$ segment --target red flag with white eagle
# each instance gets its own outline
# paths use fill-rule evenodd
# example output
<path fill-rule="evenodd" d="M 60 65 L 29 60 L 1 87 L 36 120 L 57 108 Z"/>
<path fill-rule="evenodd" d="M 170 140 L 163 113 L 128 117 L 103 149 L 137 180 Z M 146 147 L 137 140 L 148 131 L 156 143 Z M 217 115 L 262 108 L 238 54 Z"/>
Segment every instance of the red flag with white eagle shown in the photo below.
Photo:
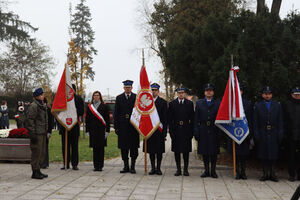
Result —
<path fill-rule="evenodd" d="M 137 130 L 144 138 L 144 139 L 148 139 L 155 131 L 156 129 L 160 127 L 162 129 L 159 117 L 152 94 L 150 89 L 150 85 L 147 74 L 145 66 L 143 65 L 140 72 L 140 82 L 139 89 L 137 94 L 135 103 L 132 114 L 130 120 L 133 125 Z"/>
<path fill-rule="evenodd" d="M 75 94 L 75 92 L 72 87 L 70 74 L 68 65 L 66 65 L 59 84 L 56 95 L 54 99 L 51 112 L 54 115 L 61 125 L 65 127 L 68 131 L 72 129 L 72 128 L 77 122 L 77 116 L 74 98 Z"/>

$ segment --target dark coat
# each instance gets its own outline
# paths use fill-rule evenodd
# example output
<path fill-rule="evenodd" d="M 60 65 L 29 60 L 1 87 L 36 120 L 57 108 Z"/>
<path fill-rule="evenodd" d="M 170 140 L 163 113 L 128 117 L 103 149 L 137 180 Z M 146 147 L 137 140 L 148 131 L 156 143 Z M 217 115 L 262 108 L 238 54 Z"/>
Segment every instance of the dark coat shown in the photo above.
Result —
<path fill-rule="evenodd" d="M 300 100 L 297 100 L 292 98 L 286 102 L 283 106 L 284 116 L 285 125 L 285 129 L 287 134 L 288 139 L 291 140 L 300 141 Z"/>
<path fill-rule="evenodd" d="M 249 133 L 248 135 L 243 142 L 239 145 L 237 143 L 235 144 L 236 154 L 238 157 L 239 155 L 242 156 L 249 155 L 249 148 L 252 131 L 252 123 L 253 105 L 252 107 L 251 101 L 248 100 L 243 98 L 242 100 L 243 104 L 243 106 L 246 117 L 248 124 Z M 232 154 L 232 142 L 233 140 L 229 137 L 227 135 L 227 152 L 231 154 Z"/>
<path fill-rule="evenodd" d="M 147 141 L 147 152 L 150 153 L 164 153 L 165 151 L 165 138 L 167 134 L 167 112 L 168 110 L 167 103 L 163 98 L 157 97 L 157 99 L 155 101 L 155 105 L 158 112 L 159 117 L 161 122 L 163 126 L 163 128 L 162 133 L 158 128 Z M 144 150 L 144 144 L 143 146 L 143 152 Z"/>
<path fill-rule="evenodd" d="M 106 126 L 91 112 L 90 108 L 87 109 L 86 114 L 86 132 L 89 132 L 90 136 L 89 135 L 90 147 L 98 147 L 96 146 L 102 147 L 107 145 L 107 142 L 105 138 L 105 132 L 110 132 L 109 109 L 107 105 L 101 103 L 97 109 L 97 111 L 101 114 L 105 121 L 106 125 Z"/>
<path fill-rule="evenodd" d="M 0 127 L 5 127 L 3 126 L 8 127 L 9 127 L 9 118 L 8 113 L 9 111 L 7 107 L 5 108 L 7 109 L 2 109 L 0 105 Z"/>
<path fill-rule="evenodd" d="M 216 127 L 214 123 L 216 118 L 220 103 L 220 101 L 218 100 L 212 99 L 212 101 L 210 105 L 208 105 L 205 99 L 201 99 L 197 101 L 195 111 L 195 122 L 194 127 L 195 131 L 194 132 L 195 138 L 198 142 L 198 154 L 207 155 L 216 155 L 220 153 L 220 138 L 222 133 L 221 133 L 220 129 Z"/>
<path fill-rule="evenodd" d="M 173 152 L 182 153 L 191 152 L 192 150 L 192 141 L 193 135 L 194 113 L 194 109 L 193 102 L 189 100 L 185 99 L 183 105 L 179 104 L 178 98 L 176 98 L 176 99 L 169 103 L 168 115 L 169 129 L 170 134 L 172 141 L 172 145 L 171 149 Z"/>
<path fill-rule="evenodd" d="M 28 132 L 31 137 L 35 137 L 37 135 L 47 135 L 48 127 L 48 119 L 47 106 L 39 101 L 35 99 L 34 99 L 32 103 L 30 105 L 27 111 L 27 114 L 26 127 L 28 130 Z"/>
<path fill-rule="evenodd" d="M 256 141 L 258 149 L 258 158 L 265 160 L 277 160 L 278 156 L 279 145 L 283 137 L 284 132 L 283 121 L 282 111 L 281 106 L 278 102 L 274 101 L 271 102 L 270 110 L 268 110 L 263 100 L 256 103 L 254 107 L 253 116 L 253 135 Z"/>
<path fill-rule="evenodd" d="M 127 100 L 124 92 L 116 97 L 115 108 L 113 116 L 114 116 L 114 125 L 115 131 L 118 136 L 118 148 L 123 149 L 139 148 L 139 144 L 140 142 L 139 138 L 139 134 L 135 128 L 134 128 L 130 122 L 130 119 L 134 105 L 136 97 L 136 94 L 132 93 L 131 94 L 130 98 Z"/>

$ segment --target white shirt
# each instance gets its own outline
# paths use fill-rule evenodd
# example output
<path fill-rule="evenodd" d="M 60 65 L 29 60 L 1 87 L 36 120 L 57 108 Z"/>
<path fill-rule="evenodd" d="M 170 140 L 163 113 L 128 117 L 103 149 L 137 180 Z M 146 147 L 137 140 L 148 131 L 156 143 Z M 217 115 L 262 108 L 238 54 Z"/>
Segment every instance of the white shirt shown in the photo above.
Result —
<path fill-rule="evenodd" d="M 178 97 L 179 105 L 182 101 L 182 105 L 184 103 L 184 99 L 179 99 Z"/>

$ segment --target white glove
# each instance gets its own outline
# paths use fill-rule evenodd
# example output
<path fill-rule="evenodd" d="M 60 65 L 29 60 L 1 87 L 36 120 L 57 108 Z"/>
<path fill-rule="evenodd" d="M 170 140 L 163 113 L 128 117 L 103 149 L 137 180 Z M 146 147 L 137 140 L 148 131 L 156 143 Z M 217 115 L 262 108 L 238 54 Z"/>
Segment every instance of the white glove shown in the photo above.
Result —
<path fill-rule="evenodd" d="M 107 139 L 109 133 L 107 131 L 105 134 L 105 139 Z"/>
<path fill-rule="evenodd" d="M 47 138 L 49 139 L 51 137 L 51 133 L 47 133 Z"/>
<path fill-rule="evenodd" d="M 89 138 L 90 136 L 89 132 L 88 131 L 87 133 L 86 133 Z"/>

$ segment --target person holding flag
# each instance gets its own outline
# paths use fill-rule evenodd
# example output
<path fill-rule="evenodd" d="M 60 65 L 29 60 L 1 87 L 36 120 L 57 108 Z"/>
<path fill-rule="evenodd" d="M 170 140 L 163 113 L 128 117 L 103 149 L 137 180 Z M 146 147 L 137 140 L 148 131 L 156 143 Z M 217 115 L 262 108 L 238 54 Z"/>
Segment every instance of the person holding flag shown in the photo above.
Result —
<path fill-rule="evenodd" d="M 133 81 L 129 80 L 123 81 L 124 87 L 124 92 L 116 97 L 115 108 L 113 116 L 114 118 L 114 126 L 115 132 L 118 136 L 118 148 L 121 149 L 121 154 L 124 165 L 123 170 L 120 171 L 120 173 L 126 173 L 130 172 L 134 174 L 136 173 L 135 166 L 135 162 L 138 156 L 138 150 L 140 142 L 139 139 L 139 134 L 130 122 L 130 119 L 135 102 L 136 98 L 136 94 L 132 92 L 132 87 Z M 129 170 L 129 160 L 128 156 L 129 152 L 131 159 L 131 167 Z"/>
<path fill-rule="evenodd" d="M 147 141 L 147 151 L 150 155 L 151 166 L 151 170 L 148 175 L 155 175 L 153 174 L 162 175 L 161 167 L 162 155 L 165 151 L 165 141 L 167 133 L 167 109 L 168 109 L 166 100 L 162 99 L 164 98 L 159 97 L 159 91 L 160 85 L 156 83 L 152 83 L 151 86 L 152 93 L 155 104 L 155 106 L 157 110 L 161 124 Z M 155 168 L 155 165 L 155 158 L 156 156 L 157 164 Z M 145 148 L 142 149 L 145 151 Z"/>
<path fill-rule="evenodd" d="M 253 129 L 254 137 L 257 143 L 258 149 L 258 158 L 262 160 L 263 174 L 259 181 L 272 180 L 270 181 L 278 182 L 278 178 L 275 174 L 275 164 L 278 157 L 279 146 L 283 137 L 284 132 L 283 121 L 283 116 L 281 107 L 280 103 L 272 99 L 273 96 L 271 86 L 265 86 L 262 91 L 262 96 L 263 100 L 255 103 L 253 114 Z"/>
<path fill-rule="evenodd" d="M 186 99 L 186 88 L 180 87 L 176 89 L 178 98 L 177 98 L 169 103 L 168 115 L 169 131 L 172 141 L 171 149 L 174 153 L 176 164 L 177 172 L 173 175 L 178 176 L 182 175 L 181 166 L 181 154 L 183 154 L 184 164 L 184 169 L 183 176 L 189 176 L 188 168 L 189 160 L 189 154 L 192 150 L 193 127 L 194 123 L 194 107 L 192 101 Z"/>
<path fill-rule="evenodd" d="M 220 152 L 220 132 L 218 128 L 214 124 L 219 107 L 220 103 L 218 100 L 214 99 L 214 86 L 209 83 L 204 85 L 204 95 L 205 95 L 204 99 L 201 99 L 196 102 L 195 115 L 195 119 L 194 134 L 195 138 L 198 142 L 198 154 L 202 154 L 205 170 L 201 176 L 203 178 L 207 177 L 218 178 L 216 171 L 216 166 L 217 156 Z M 210 172 L 209 163 L 211 164 L 211 170 Z"/>
<path fill-rule="evenodd" d="M 102 169 L 104 165 L 104 147 L 107 146 L 107 138 L 110 131 L 109 110 L 108 106 L 104 103 L 101 93 L 99 91 L 95 91 L 92 96 L 92 99 L 90 103 L 86 112 L 86 132 L 90 139 L 90 145 L 93 149 L 93 157 L 94 171 L 102 171 Z"/>

